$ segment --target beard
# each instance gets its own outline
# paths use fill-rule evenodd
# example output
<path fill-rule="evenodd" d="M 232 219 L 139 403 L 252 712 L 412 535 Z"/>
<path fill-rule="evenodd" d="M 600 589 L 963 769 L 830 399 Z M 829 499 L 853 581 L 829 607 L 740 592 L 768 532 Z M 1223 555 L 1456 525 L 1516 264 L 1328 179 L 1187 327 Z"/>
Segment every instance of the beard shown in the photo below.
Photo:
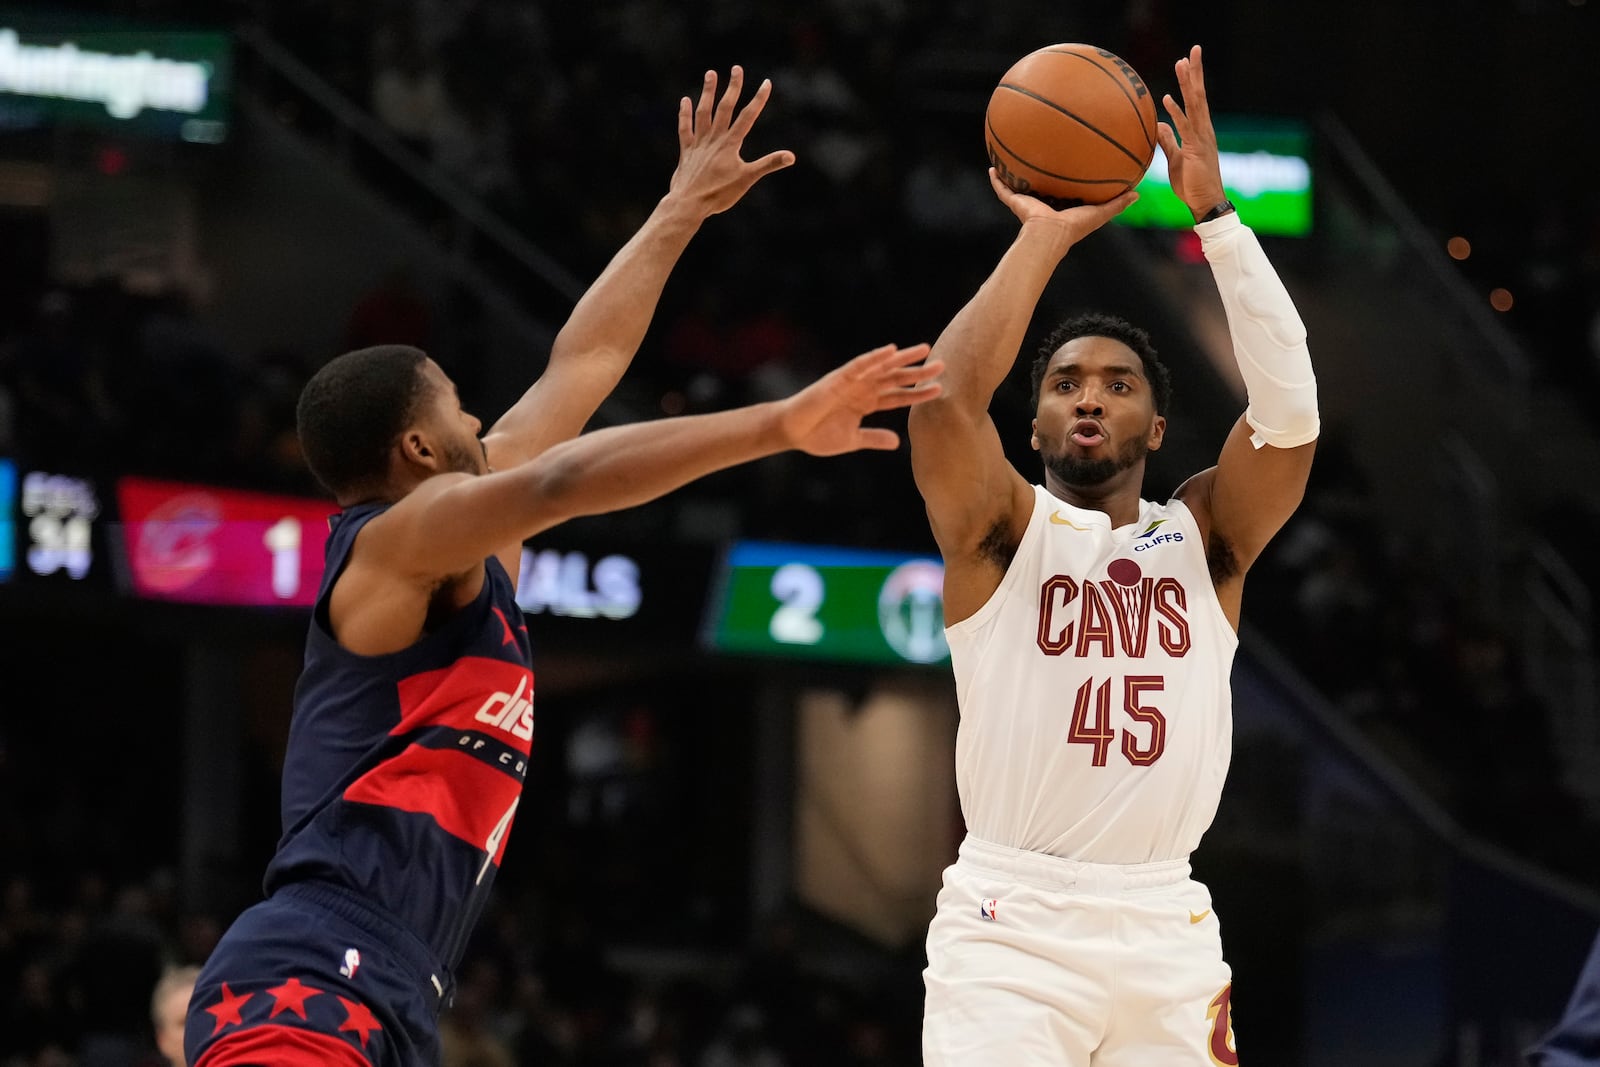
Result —
<path fill-rule="evenodd" d="M 452 441 L 441 448 L 447 471 L 454 473 L 481 474 L 487 470 L 486 455 L 480 442 L 474 440 L 471 448 Z"/>
<path fill-rule="evenodd" d="M 1065 485 L 1087 487 L 1100 486 L 1116 475 L 1133 467 L 1147 456 L 1149 450 L 1143 439 L 1132 439 L 1116 449 L 1113 455 L 1093 458 L 1064 451 L 1053 454 L 1041 454 L 1047 469 Z"/>

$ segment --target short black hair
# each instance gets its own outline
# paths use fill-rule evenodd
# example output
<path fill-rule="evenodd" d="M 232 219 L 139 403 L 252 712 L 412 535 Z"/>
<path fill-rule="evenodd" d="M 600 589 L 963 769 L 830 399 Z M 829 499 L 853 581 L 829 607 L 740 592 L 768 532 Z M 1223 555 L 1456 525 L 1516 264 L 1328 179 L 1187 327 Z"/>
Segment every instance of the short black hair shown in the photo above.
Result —
<path fill-rule="evenodd" d="M 418 348 L 401 345 L 381 345 L 349 352 L 332 359 L 312 376 L 300 394 L 296 410 L 297 428 L 303 454 L 312 473 L 336 498 L 378 487 L 387 475 L 389 449 L 416 414 L 427 390 L 422 368 L 428 356 Z"/>
<path fill-rule="evenodd" d="M 1119 317 L 1103 313 L 1085 313 L 1061 322 L 1043 339 L 1031 370 L 1031 408 L 1037 412 L 1043 379 L 1052 357 L 1068 342 L 1084 336 L 1106 337 L 1124 344 L 1140 357 L 1145 376 L 1151 385 L 1156 414 L 1165 415 L 1172 397 L 1171 373 L 1160 360 L 1147 332 Z"/>

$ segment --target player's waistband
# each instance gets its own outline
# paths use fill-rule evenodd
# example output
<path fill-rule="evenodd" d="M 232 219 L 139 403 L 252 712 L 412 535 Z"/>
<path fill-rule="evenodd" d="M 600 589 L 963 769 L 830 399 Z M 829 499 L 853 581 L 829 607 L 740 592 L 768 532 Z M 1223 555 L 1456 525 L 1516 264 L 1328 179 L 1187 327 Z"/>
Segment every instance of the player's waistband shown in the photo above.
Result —
<path fill-rule="evenodd" d="M 434 991 L 440 1007 L 449 1004 L 453 991 L 453 978 L 441 959 L 418 937 L 389 914 L 373 906 L 350 890 L 328 882 L 300 881 L 289 883 L 278 888 L 272 896 L 311 905 L 324 910 L 371 933 L 415 979 L 420 987 Z"/>
<path fill-rule="evenodd" d="M 960 845 L 958 863 L 965 868 L 981 871 L 1035 887 L 1050 890 L 1070 890 L 1082 893 L 1110 895 L 1179 884 L 1190 878 L 1191 868 L 1187 859 L 1131 864 L 1103 864 L 1074 860 L 997 844 L 967 835 Z"/>

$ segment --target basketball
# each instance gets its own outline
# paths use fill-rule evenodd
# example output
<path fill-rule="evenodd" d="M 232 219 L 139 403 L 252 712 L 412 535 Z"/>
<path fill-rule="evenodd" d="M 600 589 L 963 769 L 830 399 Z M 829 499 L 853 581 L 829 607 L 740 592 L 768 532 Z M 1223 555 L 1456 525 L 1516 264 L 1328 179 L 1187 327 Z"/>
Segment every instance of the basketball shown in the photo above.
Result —
<path fill-rule="evenodd" d="M 1013 190 L 1033 195 L 1058 208 L 1110 200 L 1138 184 L 1151 163 L 1156 145 L 1156 110 L 1151 91 L 1129 64 L 1105 49 L 1086 44 L 1067 43 L 1048 46 L 1024 56 L 1006 72 L 992 94 L 986 110 L 985 133 L 989 159 L 1003 182 Z"/>

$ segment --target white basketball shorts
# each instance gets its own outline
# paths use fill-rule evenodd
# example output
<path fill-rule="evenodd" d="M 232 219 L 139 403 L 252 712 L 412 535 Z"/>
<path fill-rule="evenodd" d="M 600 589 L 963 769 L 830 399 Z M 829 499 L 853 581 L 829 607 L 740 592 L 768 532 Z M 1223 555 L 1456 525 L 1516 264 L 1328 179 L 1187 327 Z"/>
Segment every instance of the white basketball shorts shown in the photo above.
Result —
<path fill-rule="evenodd" d="M 1192 879 L 1187 860 L 1128 865 L 1082 863 L 968 838 L 961 845 L 957 862 L 947 868 L 928 936 L 923 1050 L 925 1067 L 1233 1067 L 1239 1063 L 1230 1024 L 1231 971 L 1222 958 L 1219 927 L 1207 888 Z"/>

